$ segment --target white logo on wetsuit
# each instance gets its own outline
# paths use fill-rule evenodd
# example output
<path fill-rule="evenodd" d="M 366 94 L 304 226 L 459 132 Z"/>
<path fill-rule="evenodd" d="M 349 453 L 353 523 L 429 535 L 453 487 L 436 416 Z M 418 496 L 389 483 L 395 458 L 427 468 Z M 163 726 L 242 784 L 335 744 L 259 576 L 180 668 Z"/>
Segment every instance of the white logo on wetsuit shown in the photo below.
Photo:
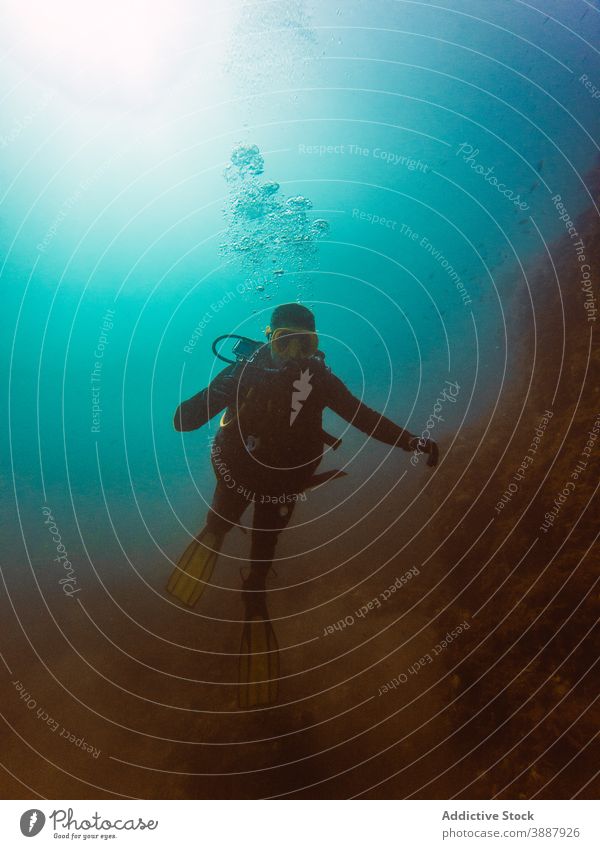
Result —
<path fill-rule="evenodd" d="M 294 391 L 292 395 L 290 421 L 290 426 L 293 424 L 301 409 L 304 401 L 308 398 L 313 388 L 310 382 L 312 376 L 308 369 L 301 371 L 300 378 L 293 383 Z"/>

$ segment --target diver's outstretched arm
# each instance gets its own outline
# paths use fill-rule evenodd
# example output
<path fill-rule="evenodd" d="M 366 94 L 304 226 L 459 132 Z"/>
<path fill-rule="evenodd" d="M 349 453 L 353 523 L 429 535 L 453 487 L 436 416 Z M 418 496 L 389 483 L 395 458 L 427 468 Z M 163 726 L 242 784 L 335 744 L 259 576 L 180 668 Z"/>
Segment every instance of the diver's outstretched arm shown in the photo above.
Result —
<path fill-rule="evenodd" d="M 329 372 L 327 388 L 327 406 L 344 419 L 363 432 L 386 444 L 400 447 L 407 451 L 414 451 L 429 454 L 428 465 L 436 465 L 438 457 L 438 449 L 436 443 L 428 439 L 422 439 L 401 428 L 391 420 L 366 405 L 353 395 L 343 382 L 333 374 Z"/>
<path fill-rule="evenodd" d="M 201 427 L 216 415 L 235 401 L 237 385 L 237 364 L 226 367 L 206 388 L 188 400 L 180 404 L 174 415 L 174 428 L 178 431 L 190 431 Z"/>

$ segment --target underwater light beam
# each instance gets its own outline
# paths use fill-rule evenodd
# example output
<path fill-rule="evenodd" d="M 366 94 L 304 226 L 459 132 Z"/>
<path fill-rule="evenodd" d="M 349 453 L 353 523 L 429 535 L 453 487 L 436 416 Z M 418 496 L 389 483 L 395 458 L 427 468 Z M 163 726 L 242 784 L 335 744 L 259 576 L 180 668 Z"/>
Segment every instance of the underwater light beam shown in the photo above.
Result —
<path fill-rule="evenodd" d="M 99 3 L 88 0 L 27 0 L 1 0 L 4 36 L 9 38 L 16 57 L 44 75 L 47 81 L 75 91 L 90 100 L 96 93 L 109 92 L 115 101 L 147 99 L 171 80 L 181 61 L 185 45 L 186 27 L 192 14 L 189 0 L 105 0 Z"/>

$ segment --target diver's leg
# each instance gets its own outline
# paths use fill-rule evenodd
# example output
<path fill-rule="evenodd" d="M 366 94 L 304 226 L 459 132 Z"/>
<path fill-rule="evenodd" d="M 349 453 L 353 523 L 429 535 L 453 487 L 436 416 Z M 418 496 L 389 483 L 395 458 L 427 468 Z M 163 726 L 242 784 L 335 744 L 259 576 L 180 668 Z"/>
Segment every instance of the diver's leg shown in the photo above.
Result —
<path fill-rule="evenodd" d="M 221 481 L 218 481 L 206 519 L 206 529 L 213 533 L 221 540 L 233 527 L 238 525 L 243 514 L 248 505 L 247 500 L 240 494 L 224 485 Z"/>
<path fill-rule="evenodd" d="M 205 526 L 188 545 L 176 564 L 167 584 L 167 591 L 184 603 L 191 607 L 195 605 L 210 582 L 215 565 L 217 561 L 225 534 L 238 522 L 247 505 L 246 501 L 237 493 L 230 490 L 219 481 L 216 488 Z"/>
<path fill-rule="evenodd" d="M 293 502 L 282 504 L 268 502 L 264 503 L 259 502 L 255 505 L 253 524 L 250 563 L 251 569 L 250 574 L 244 583 L 244 589 L 261 591 L 265 589 L 266 577 L 272 564 L 279 535 L 289 522 L 293 511 Z"/>

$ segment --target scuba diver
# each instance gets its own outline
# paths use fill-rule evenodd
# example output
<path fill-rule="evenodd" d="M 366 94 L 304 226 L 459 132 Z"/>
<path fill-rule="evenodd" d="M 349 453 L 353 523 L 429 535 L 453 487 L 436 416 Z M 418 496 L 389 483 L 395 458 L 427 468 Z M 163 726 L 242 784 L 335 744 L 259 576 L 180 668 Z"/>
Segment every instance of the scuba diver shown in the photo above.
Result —
<path fill-rule="evenodd" d="M 326 407 L 366 434 L 386 444 L 428 455 L 428 465 L 435 466 L 439 455 L 436 443 L 413 435 L 360 401 L 326 365 L 319 344 L 313 311 L 296 302 L 276 307 L 266 330 L 267 344 L 232 335 L 217 338 L 212 351 L 229 365 L 206 388 L 178 406 L 173 425 L 178 432 L 199 429 L 217 415 L 222 414 L 219 430 L 212 444 L 211 457 L 217 483 L 205 526 L 185 549 L 168 582 L 167 590 L 186 605 L 193 607 L 209 582 L 226 533 L 237 525 L 248 506 L 254 504 L 249 573 L 241 585 L 245 615 L 240 658 L 240 701 L 242 707 L 270 704 L 276 699 L 278 668 L 278 647 L 266 606 L 266 578 L 272 564 L 279 535 L 289 523 L 296 502 L 306 490 L 346 473 L 339 471 L 316 473 L 327 445 L 335 451 L 341 442 L 323 430 L 322 415 Z M 235 338 L 234 361 L 223 356 L 218 348 L 221 340 Z"/>

